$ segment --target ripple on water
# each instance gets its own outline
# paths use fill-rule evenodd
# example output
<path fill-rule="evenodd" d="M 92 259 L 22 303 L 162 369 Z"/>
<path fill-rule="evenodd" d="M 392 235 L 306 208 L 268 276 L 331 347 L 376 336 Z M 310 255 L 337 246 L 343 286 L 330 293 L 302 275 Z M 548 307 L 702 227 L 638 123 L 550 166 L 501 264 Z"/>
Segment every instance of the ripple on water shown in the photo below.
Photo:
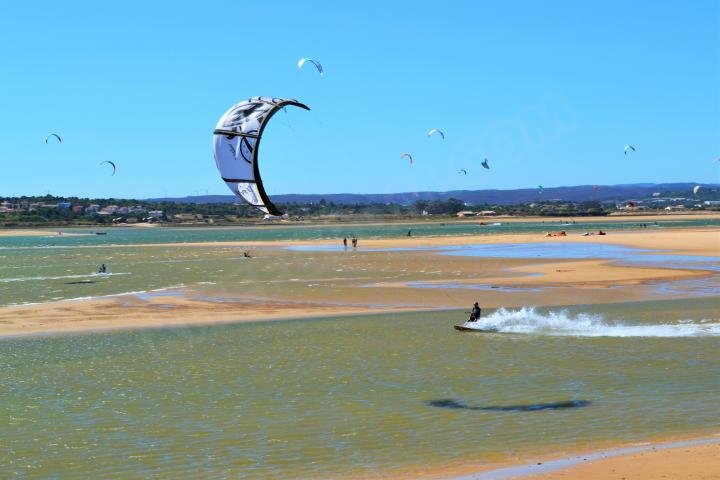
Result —
<path fill-rule="evenodd" d="M 307 320 L 2 340 L 0 387 L 4 393 L 0 416 L 10 420 L 1 427 L 0 473 L 3 478 L 50 477 L 61 468 L 68 479 L 92 476 L 185 478 L 201 471 L 210 478 L 324 478 L 445 464 L 448 458 L 495 458 L 509 452 L 540 451 L 581 443 L 625 441 L 718 427 L 720 383 L 717 372 L 720 355 L 717 336 L 563 336 L 528 333 L 504 335 L 462 334 L 451 329 L 459 312 L 428 312 Z M 534 318 L 576 329 L 634 327 L 647 329 L 669 325 L 696 329 L 715 322 L 716 298 L 636 304 L 535 309 Z"/>

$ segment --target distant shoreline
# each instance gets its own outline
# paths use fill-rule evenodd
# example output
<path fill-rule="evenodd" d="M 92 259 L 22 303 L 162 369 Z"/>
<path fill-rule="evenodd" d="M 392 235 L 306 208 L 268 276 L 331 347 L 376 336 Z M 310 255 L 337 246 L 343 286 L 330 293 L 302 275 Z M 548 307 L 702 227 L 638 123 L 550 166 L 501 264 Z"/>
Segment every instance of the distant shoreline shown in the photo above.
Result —
<path fill-rule="evenodd" d="M 421 217 L 355 218 L 338 219 L 334 216 L 296 221 L 281 220 L 231 223 L 159 223 L 149 224 L 145 223 L 127 224 L 57 225 L 0 227 L 0 237 L 13 236 L 57 236 L 58 232 L 71 234 L 75 230 L 108 231 L 119 228 L 166 228 L 171 229 L 194 228 L 205 228 L 212 229 L 292 227 L 297 228 L 309 227 L 318 228 L 325 227 L 363 225 L 363 226 L 382 225 L 455 224 L 474 224 L 499 222 L 506 223 L 546 223 L 549 229 L 561 229 L 562 223 L 572 219 L 576 225 L 587 223 L 634 222 L 643 223 L 658 221 L 720 219 L 720 212 L 673 212 L 664 214 L 656 213 L 613 214 L 605 216 L 563 217 L 515 216 L 481 216 L 461 218 L 453 217 Z"/>

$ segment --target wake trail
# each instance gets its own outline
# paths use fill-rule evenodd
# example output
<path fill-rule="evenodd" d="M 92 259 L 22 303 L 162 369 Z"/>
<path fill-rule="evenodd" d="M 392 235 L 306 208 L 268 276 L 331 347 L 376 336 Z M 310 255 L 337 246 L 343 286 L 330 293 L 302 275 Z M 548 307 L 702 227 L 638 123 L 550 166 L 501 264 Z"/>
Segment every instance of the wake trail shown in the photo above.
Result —
<path fill-rule="evenodd" d="M 607 321 L 602 315 L 582 313 L 571 315 L 564 310 L 541 313 L 530 307 L 524 307 L 518 310 L 501 308 L 477 322 L 465 323 L 466 327 L 482 330 L 493 330 L 504 333 L 533 334 L 557 336 L 604 337 L 705 337 L 720 336 L 720 321 L 716 319 L 692 320 L 680 320 L 676 323 L 634 325 L 619 321 Z"/>

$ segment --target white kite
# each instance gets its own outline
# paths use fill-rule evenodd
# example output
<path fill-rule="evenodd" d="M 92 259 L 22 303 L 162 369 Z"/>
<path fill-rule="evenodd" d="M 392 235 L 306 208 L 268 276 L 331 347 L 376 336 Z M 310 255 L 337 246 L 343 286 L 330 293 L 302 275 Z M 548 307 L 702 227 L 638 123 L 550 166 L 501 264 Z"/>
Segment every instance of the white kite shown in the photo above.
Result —
<path fill-rule="evenodd" d="M 283 213 L 271 202 L 264 189 L 260 174 L 258 159 L 258 149 L 264 128 L 271 117 L 285 106 L 294 106 L 309 110 L 307 106 L 295 100 L 269 97 L 253 97 L 232 106 L 219 120 L 213 134 L 213 151 L 216 164 L 222 179 L 237 196 L 266 214 L 279 216 Z"/>
<path fill-rule="evenodd" d="M 111 165 L 113 170 L 111 175 L 114 176 L 116 172 L 117 168 L 115 163 L 111 161 L 104 161 L 99 163 L 101 164 L 99 165 L 107 164 Z"/>
<path fill-rule="evenodd" d="M 297 68 L 300 69 L 304 66 L 305 63 L 309 62 L 313 64 L 316 68 L 320 75 L 320 76 L 324 76 L 324 71 L 322 65 L 317 61 L 311 58 L 300 58 L 297 63 Z"/>
<path fill-rule="evenodd" d="M 435 134 L 439 134 L 443 140 L 445 137 L 444 132 L 438 129 L 434 128 L 427 132 L 427 136 L 430 137 Z"/>

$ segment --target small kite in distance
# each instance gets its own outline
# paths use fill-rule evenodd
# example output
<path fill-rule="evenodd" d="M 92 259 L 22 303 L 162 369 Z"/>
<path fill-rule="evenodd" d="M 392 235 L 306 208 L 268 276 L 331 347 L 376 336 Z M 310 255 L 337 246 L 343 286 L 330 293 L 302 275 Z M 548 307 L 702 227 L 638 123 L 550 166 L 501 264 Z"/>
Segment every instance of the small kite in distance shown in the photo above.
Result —
<path fill-rule="evenodd" d="M 485 158 L 481 164 L 485 169 L 490 169 L 487 158 Z"/>
<path fill-rule="evenodd" d="M 412 167 L 413 163 L 413 158 L 410 154 L 406 153 L 404 153 L 399 157 L 402 158 L 407 158 L 410 160 L 410 164 Z"/>
<path fill-rule="evenodd" d="M 51 133 L 45 137 L 45 143 L 48 144 L 50 137 L 54 137 L 59 141 L 57 142 L 62 143 L 62 139 L 61 138 L 58 134 L 54 133 Z"/>
<path fill-rule="evenodd" d="M 457 172 L 462 174 L 464 175 L 468 175 L 466 174 L 468 173 L 466 169 L 461 169 Z"/>
<path fill-rule="evenodd" d="M 538 185 L 538 193 L 541 194 L 544 192 L 544 187 L 542 185 Z"/>
<path fill-rule="evenodd" d="M 443 133 L 441 130 L 434 128 L 430 130 L 429 130 L 427 134 L 428 137 L 430 137 L 434 134 L 439 134 L 443 140 L 444 139 L 445 139 L 444 131 Z"/>
<path fill-rule="evenodd" d="M 635 147 L 632 145 L 626 145 L 624 148 L 624 154 L 627 155 L 629 150 L 631 150 L 634 152 L 636 151 Z"/>
<path fill-rule="evenodd" d="M 113 169 L 112 174 L 110 174 L 114 176 L 116 172 L 116 165 L 114 162 L 110 161 L 104 161 L 100 163 L 100 165 L 107 164 L 111 165 Z"/>
<path fill-rule="evenodd" d="M 698 191 L 703 187 L 700 185 L 696 185 L 693 189 L 693 194 L 696 195 L 698 194 Z"/>
<path fill-rule="evenodd" d="M 317 61 L 311 58 L 302 58 L 298 60 L 297 65 L 298 69 L 302 68 L 306 62 L 309 62 L 313 64 L 319 72 L 320 76 L 324 76 L 324 71 L 322 65 Z"/>

